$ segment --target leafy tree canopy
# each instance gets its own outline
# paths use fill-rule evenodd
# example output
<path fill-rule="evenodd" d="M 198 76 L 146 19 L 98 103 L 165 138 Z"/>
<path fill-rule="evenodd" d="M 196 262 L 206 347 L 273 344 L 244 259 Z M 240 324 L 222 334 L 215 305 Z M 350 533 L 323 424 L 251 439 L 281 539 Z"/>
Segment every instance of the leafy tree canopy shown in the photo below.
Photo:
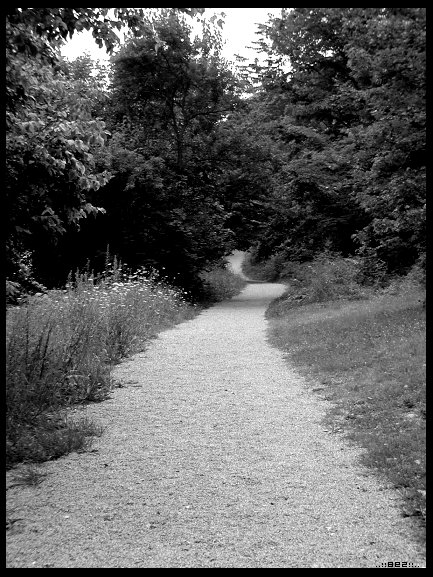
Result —
<path fill-rule="evenodd" d="M 314 254 L 326 242 L 334 248 L 341 248 L 341 236 L 346 236 L 345 247 L 351 251 L 350 236 L 361 256 L 382 260 L 390 271 L 402 271 L 423 255 L 425 245 L 425 8 L 296 8 L 282 10 L 282 15 L 261 27 L 262 37 L 261 46 L 269 55 L 268 65 L 260 68 L 263 98 L 275 119 L 279 119 L 278 138 L 283 140 L 287 153 L 286 164 L 272 189 L 276 212 L 287 207 L 271 221 L 262 247 L 265 252 L 279 251 L 283 245 L 288 253 Z M 318 229 L 323 240 L 315 243 L 314 236 Z M 297 227 L 301 234 L 292 236 Z"/>

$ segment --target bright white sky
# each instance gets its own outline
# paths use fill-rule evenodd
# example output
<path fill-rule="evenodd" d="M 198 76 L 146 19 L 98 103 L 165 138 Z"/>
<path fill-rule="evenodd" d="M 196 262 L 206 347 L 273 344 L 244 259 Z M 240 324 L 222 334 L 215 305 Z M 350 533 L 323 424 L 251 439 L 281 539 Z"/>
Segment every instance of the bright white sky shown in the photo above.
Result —
<path fill-rule="evenodd" d="M 268 19 L 268 13 L 277 16 L 281 13 L 281 8 L 206 8 L 204 15 L 207 19 L 216 13 L 224 12 L 226 14 L 224 27 L 222 33 L 226 43 L 223 52 L 223 56 L 228 60 L 235 61 L 234 55 L 238 54 L 252 60 L 257 56 L 256 51 L 246 49 L 254 41 L 258 39 L 255 33 L 257 30 L 256 23 L 266 23 Z M 63 47 L 61 51 L 63 56 L 67 58 L 74 59 L 86 52 L 90 53 L 92 58 L 102 60 L 108 58 L 105 49 L 99 49 L 92 37 L 90 32 L 84 32 L 74 35 L 72 39 Z"/>

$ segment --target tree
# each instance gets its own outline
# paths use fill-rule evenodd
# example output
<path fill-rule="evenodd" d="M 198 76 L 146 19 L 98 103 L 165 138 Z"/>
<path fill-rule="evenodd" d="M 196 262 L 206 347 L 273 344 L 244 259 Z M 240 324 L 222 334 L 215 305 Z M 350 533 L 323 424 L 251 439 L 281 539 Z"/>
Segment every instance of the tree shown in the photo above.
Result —
<path fill-rule="evenodd" d="M 217 186 L 229 215 L 227 226 L 233 231 L 237 248 L 246 250 L 264 234 L 272 211 L 269 200 L 273 182 L 273 175 L 280 170 L 283 160 L 275 137 L 275 127 L 260 99 L 253 96 L 244 100 L 237 110 L 229 114 L 218 126 L 213 154 L 214 164 L 218 167 Z"/>
<path fill-rule="evenodd" d="M 141 36 L 143 26 L 151 20 L 151 15 L 144 8 L 7 8 L 7 35 L 9 44 L 14 45 L 16 53 L 20 53 L 46 60 L 51 62 L 58 59 L 57 49 L 66 39 L 83 30 L 91 30 L 94 38 L 99 47 L 105 45 L 107 52 L 112 53 L 114 48 L 119 42 L 119 38 L 114 31 L 125 27 L 136 37 Z M 174 10 L 193 16 L 204 13 L 205 8 L 179 8 Z"/>
<path fill-rule="evenodd" d="M 219 55 L 219 36 L 214 28 L 206 26 L 202 34 L 193 39 L 187 21 L 174 10 L 162 10 L 159 17 L 144 27 L 142 38 L 130 38 L 113 59 L 113 80 L 106 115 L 107 124 L 111 134 L 100 168 L 107 168 L 115 176 L 104 189 L 92 194 L 93 201 L 106 209 L 106 215 L 96 220 L 99 244 L 92 249 L 101 259 L 107 245 L 131 266 L 147 265 L 162 270 L 174 282 L 188 287 L 196 282 L 200 271 L 223 256 L 232 246 L 233 233 L 227 225 L 228 214 L 222 194 L 217 185 L 219 176 L 218 161 L 214 151 L 219 126 L 223 119 L 239 103 L 237 81 Z"/>
<path fill-rule="evenodd" d="M 370 223 L 356 234 L 361 253 L 371 254 L 385 262 L 392 271 L 402 272 L 425 253 L 425 190 L 426 186 L 425 115 L 426 68 L 425 57 L 425 9 L 419 8 L 378 9 L 375 19 L 366 19 L 364 14 L 356 9 L 345 26 L 351 33 L 346 49 L 349 56 L 349 64 L 370 119 L 353 130 L 351 134 L 357 149 L 354 159 L 353 181 L 356 199 L 370 217 Z"/>
<path fill-rule="evenodd" d="M 264 100 L 282 127 L 279 133 L 287 152 L 286 165 L 277 175 L 273 193 L 275 212 L 261 245 L 265 252 L 283 250 L 311 256 L 331 242 L 332 248 L 342 248 L 337 236 L 344 236 L 343 249 L 351 251 L 357 246 L 360 255 L 383 261 L 391 272 L 403 272 L 423 255 L 425 238 L 425 8 L 297 8 L 282 11 L 282 15 L 262 27 L 262 47 L 268 50 L 270 66 L 260 68 Z"/>
<path fill-rule="evenodd" d="M 169 130 L 177 155 L 176 161 L 179 171 L 183 171 L 186 148 L 191 147 L 194 134 L 210 132 L 216 121 L 232 109 L 235 86 L 232 74 L 225 68 L 219 55 L 220 37 L 207 29 L 202 36 L 191 39 L 191 29 L 175 10 L 170 9 L 163 12 L 159 20 L 150 24 L 143 29 L 143 37 L 128 42 L 114 58 L 113 99 L 116 103 L 114 112 L 117 121 L 125 119 L 140 126 L 152 126 L 156 130 Z"/>
<path fill-rule="evenodd" d="M 29 62 L 22 65 L 21 73 L 27 80 L 26 104 L 13 110 L 7 110 L 6 161 L 6 203 L 8 214 L 7 224 L 8 274 L 14 270 L 17 256 L 24 251 L 36 249 L 40 243 L 55 242 L 68 226 L 77 224 L 82 218 L 99 210 L 89 202 L 87 194 L 89 190 L 98 188 L 108 182 L 110 175 L 107 171 L 95 171 L 94 152 L 103 146 L 107 135 L 103 121 L 93 118 L 88 110 L 85 95 L 75 94 L 72 83 L 60 72 L 55 72 L 51 66 Z"/>
<path fill-rule="evenodd" d="M 102 111 L 104 98 L 95 78 L 93 82 L 83 76 L 89 69 L 89 63 L 83 60 L 68 71 L 60 56 L 59 47 L 66 38 L 81 30 L 91 30 L 96 42 L 111 52 L 118 41 L 115 30 L 127 25 L 134 35 L 139 35 L 145 22 L 149 20 L 144 9 L 116 8 L 111 13 L 109 8 L 8 8 L 6 23 L 6 95 L 7 159 L 6 192 L 8 216 L 7 261 L 7 275 L 14 279 L 19 272 L 20 257 L 30 249 L 35 252 L 35 260 L 43 261 L 46 247 L 58 242 L 65 231 L 75 227 L 89 214 L 95 214 L 104 210 L 90 203 L 90 192 L 107 183 L 111 175 L 105 170 L 97 171 L 95 155 L 100 153 L 108 135 L 103 120 L 98 116 Z M 205 9 L 178 9 L 190 14 L 199 13 Z"/>

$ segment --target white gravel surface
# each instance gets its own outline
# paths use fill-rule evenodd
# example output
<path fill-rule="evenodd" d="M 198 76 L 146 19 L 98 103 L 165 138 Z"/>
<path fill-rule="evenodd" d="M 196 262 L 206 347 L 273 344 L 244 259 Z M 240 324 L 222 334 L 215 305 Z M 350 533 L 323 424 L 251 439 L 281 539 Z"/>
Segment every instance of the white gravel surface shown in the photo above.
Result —
<path fill-rule="evenodd" d="M 8 506 L 17 520 L 7 534 L 7 568 L 90 568 L 210 568 L 309 568 L 372 568 L 390 561 L 403 561 L 425 568 L 423 552 L 410 538 L 410 520 L 399 515 L 397 495 L 357 463 L 360 451 L 347 444 L 341 437 L 326 431 L 320 423 L 327 404 L 309 392 L 302 379 L 266 340 L 265 306 L 283 291 L 283 284 L 249 284 L 238 297 L 208 309 L 194 319 L 161 334 L 144 352 L 117 366 L 115 375 L 125 386 L 114 391 L 110 399 L 85 410 L 105 427 L 105 434 L 94 443 L 95 452 L 73 454 L 42 466 L 48 477 L 37 487 L 11 487 L 8 491 Z"/>

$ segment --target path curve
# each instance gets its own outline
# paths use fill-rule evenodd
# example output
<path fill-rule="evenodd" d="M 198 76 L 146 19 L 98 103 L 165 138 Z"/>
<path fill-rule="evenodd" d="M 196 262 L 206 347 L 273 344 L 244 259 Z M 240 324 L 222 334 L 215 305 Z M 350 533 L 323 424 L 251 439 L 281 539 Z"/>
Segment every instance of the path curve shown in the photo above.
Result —
<path fill-rule="evenodd" d="M 373 567 L 389 561 L 405 561 L 425 568 L 423 553 L 409 538 L 409 520 L 402 518 L 396 505 L 396 495 L 356 463 L 360 453 L 337 435 L 326 432 L 320 423 L 327 405 L 307 391 L 302 378 L 286 363 L 281 352 L 267 344 L 264 312 L 269 302 L 283 292 L 284 284 L 249 284 L 239 296 L 208 309 L 194 319 L 161 334 L 146 351 L 117 366 L 115 376 L 125 384 L 106 402 L 88 407 L 87 412 L 106 427 L 104 435 L 95 442 L 96 452 L 73 454 L 43 466 L 48 475 L 39 487 L 10 487 L 7 498 L 17 520 L 7 539 L 7 567 L 106 568 L 202 568 L 213 567 L 244 568 Z"/>

